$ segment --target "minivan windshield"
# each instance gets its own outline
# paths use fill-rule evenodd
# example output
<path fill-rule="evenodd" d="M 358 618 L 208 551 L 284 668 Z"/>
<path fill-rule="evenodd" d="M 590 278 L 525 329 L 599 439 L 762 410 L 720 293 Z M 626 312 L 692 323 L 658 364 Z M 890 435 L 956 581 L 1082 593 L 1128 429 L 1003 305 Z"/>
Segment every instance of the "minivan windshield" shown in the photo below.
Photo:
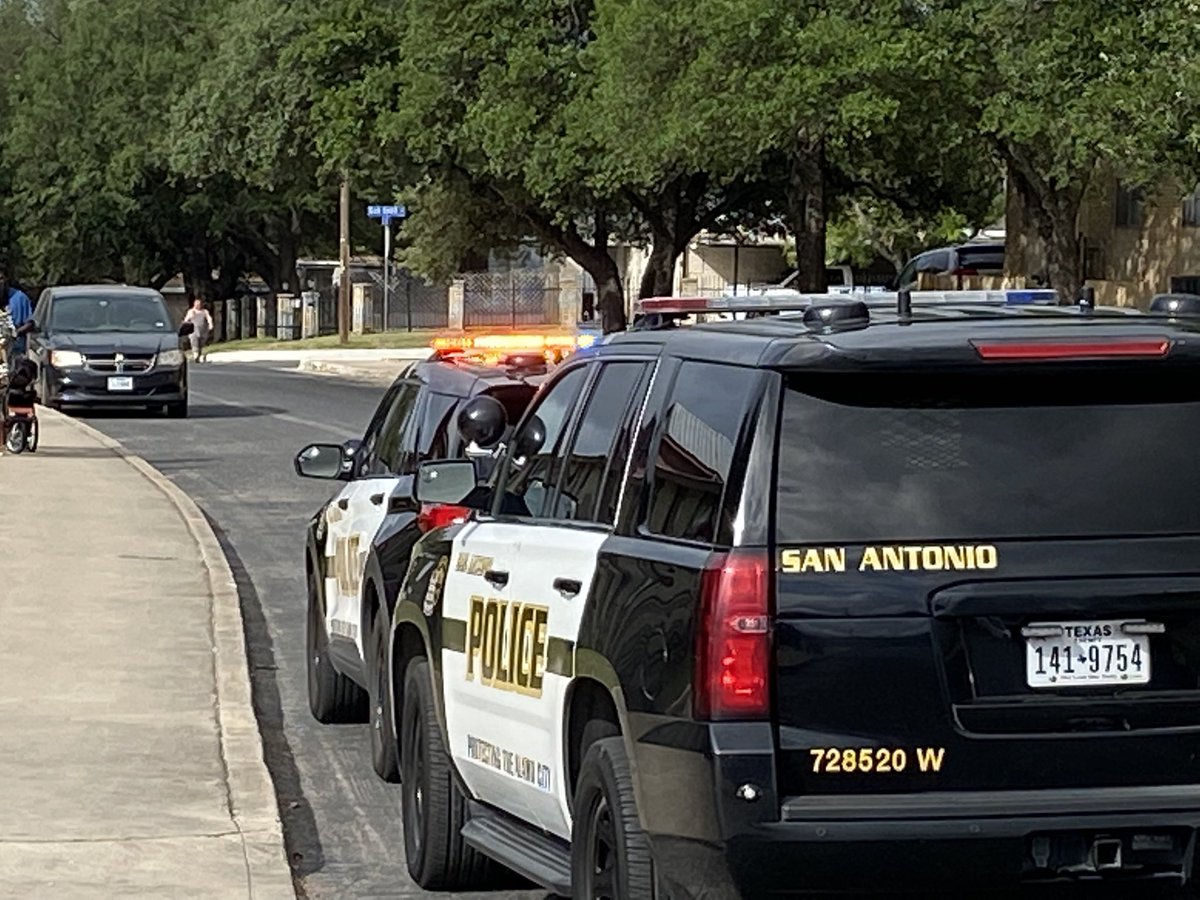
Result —
<path fill-rule="evenodd" d="M 1153 379 L 1089 367 L 1069 373 L 892 374 L 792 376 L 785 391 L 778 458 L 777 541 L 794 544 L 961 539 L 983 540 L 1200 533 L 1200 480 L 1195 477 L 1195 447 L 1200 445 L 1200 383 L 1194 370 L 1164 373 Z"/>
<path fill-rule="evenodd" d="M 55 332 L 78 333 L 116 332 L 123 333 L 158 333 L 171 331 L 170 319 L 163 300 L 153 297 L 122 297 L 97 295 L 54 298 L 51 306 L 48 328 Z"/>

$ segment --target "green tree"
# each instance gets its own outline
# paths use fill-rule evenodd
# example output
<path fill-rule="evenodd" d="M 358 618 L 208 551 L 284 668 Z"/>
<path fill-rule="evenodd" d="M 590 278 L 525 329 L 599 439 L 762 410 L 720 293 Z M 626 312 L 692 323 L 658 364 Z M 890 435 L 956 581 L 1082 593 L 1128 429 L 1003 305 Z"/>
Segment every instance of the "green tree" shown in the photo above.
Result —
<path fill-rule="evenodd" d="M 1098 171 L 1109 171 L 1149 186 L 1177 169 L 1182 159 L 1194 160 L 1195 39 L 1200 36 L 1194 4 L 1178 0 L 1122 0 L 1098 6 L 1089 0 L 1037 0 L 1025 4 L 990 0 L 949 0 L 927 3 L 916 27 L 925 36 L 923 66 L 942 75 L 930 85 L 950 103 L 969 109 L 982 134 L 1005 164 L 1010 181 L 1045 250 L 1048 278 L 1064 302 L 1073 302 L 1083 284 L 1083 263 L 1076 224 L 1082 198 Z M 1009 233 L 1010 247 L 1024 235 Z"/>
<path fill-rule="evenodd" d="M 604 138 L 604 151 L 594 160 L 598 174 L 616 185 L 672 185 L 679 200 L 663 190 L 655 199 L 657 208 L 640 210 L 650 223 L 655 247 L 647 276 L 668 277 L 679 253 L 698 229 L 712 227 L 713 220 L 785 221 L 794 238 L 803 289 L 824 290 L 827 217 L 847 197 L 876 197 L 911 215 L 929 218 L 945 208 L 966 207 L 968 219 L 995 194 L 999 173 L 987 150 L 956 111 L 925 102 L 925 82 L 912 64 L 912 12 L 905 2 L 840 0 L 790 6 L 759 0 L 598 0 L 598 38 L 590 48 L 595 87 L 581 113 Z"/>

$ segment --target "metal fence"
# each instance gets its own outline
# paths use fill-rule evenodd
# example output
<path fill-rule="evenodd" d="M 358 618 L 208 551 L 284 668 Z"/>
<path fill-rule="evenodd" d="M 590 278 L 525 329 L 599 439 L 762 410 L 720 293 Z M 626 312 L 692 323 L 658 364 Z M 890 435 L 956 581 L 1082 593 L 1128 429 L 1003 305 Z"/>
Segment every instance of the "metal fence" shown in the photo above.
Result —
<path fill-rule="evenodd" d="M 559 288 L 540 270 L 516 270 L 498 273 L 468 273 L 464 275 L 464 326 L 468 328 L 488 326 L 506 326 L 514 328 L 553 324 L 559 321 Z"/>
<path fill-rule="evenodd" d="M 385 310 L 382 273 L 372 272 L 371 311 L 367 321 L 374 332 L 385 331 L 446 328 L 449 323 L 449 285 L 445 283 L 436 284 L 428 282 L 406 270 L 400 269 L 391 273 L 390 288 Z"/>

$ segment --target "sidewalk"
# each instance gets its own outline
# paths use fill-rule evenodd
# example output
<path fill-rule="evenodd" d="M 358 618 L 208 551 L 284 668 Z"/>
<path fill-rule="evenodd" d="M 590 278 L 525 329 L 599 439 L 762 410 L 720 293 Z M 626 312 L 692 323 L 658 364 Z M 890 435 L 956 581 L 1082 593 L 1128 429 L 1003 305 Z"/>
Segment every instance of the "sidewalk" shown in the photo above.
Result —
<path fill-rule="evenodd" d="M 0 609 L 6 623 L 0 681 L 0 897 L 138 897 L 295 898 L 276 807 L 251 704 L 241 618 L 233 579 L 210 529 L 194 504 L 147 465 L 80 423 L 46 411 L 38 453 L 0 457 L 0 506 L 6 555 L 0 589 Z"/>

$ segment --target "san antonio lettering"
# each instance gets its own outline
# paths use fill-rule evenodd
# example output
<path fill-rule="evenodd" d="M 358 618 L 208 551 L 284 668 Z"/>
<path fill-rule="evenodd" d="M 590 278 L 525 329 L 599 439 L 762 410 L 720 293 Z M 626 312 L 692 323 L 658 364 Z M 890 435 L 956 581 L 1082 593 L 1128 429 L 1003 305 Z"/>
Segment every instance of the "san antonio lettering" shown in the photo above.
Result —
<path fill-rule="evenodd" d="M 995 545 L 912 545 L 868 546 L 863 548 L 855 564 L 856 570 L 862 572 L 992 570 L 998 568 L 998 552 Z M 779 570 L 787 574 L 847 572 L 847 547 L 826 547 L 821 548 L 791 548 L 780 551 Z"/>
<path fill-rule="evenodd" d="M 473 682 L 477 677 L 484 686 L 540 697 L 542 693 L 547 651 L 548 609 L 544 607 L 475 596 L 470 599 L 468 630 L 466 679 Z"/>

